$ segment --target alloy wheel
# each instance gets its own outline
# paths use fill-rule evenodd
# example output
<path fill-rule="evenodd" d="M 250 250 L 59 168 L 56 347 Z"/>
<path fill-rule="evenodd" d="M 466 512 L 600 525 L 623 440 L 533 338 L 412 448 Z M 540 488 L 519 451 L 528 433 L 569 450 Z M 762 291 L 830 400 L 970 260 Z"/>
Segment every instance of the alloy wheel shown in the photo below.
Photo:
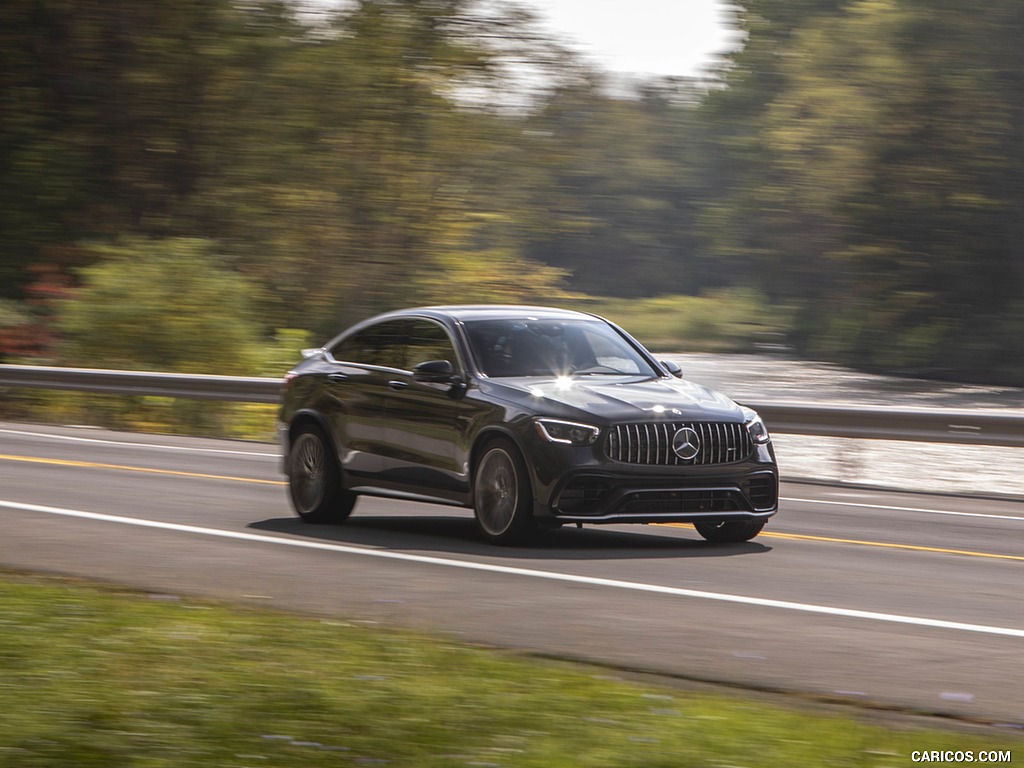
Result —
<path fill-rule="evenodd" d="M 322 503 L 326 488 L 325 463 L 326 455 L 325 446 L 318 436 L 310 432 L 305 432 L 299 436 L 293 448 L 293 456 L 291 477 L 292 493 L 297 510 L 300 514 L 312 512 Z"/>
<path fill-rule="evenodd" d="M 519 482 L 514 462 L 504 448 L 496 447 L 487 452 L 480 463 L 475 488 L 475 503 L 476 511 L 481 527 L 491 536 L 499 536 L 505 533 L 513 523 L 519 503 Z"/>

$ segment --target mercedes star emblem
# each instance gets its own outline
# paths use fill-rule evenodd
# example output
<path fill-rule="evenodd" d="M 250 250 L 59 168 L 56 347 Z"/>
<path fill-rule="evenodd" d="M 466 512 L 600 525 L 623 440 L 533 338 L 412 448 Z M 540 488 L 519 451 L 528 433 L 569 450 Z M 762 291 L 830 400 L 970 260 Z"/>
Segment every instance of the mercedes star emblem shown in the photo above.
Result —
<path fill-rule="evenodd" d="M 672 443 L 673 450 L 677 456 L 684 460 L 692 460 L 699 454 L 701 446 L 699 436 L 695 430 L 689 427 L 683 427 L 675 432 Z"/>

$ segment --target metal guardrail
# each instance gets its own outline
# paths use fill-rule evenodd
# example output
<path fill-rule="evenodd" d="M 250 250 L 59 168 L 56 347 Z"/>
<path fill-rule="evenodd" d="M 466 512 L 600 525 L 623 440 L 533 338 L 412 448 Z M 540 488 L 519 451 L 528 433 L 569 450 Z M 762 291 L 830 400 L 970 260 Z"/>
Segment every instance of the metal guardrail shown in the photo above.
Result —
<path fill-rule="evenodd" d="M 1024 414 L 1007 414 L 993 410 L 910 409 L 848 405 L 819 405 L 773 402 L 748 405 L 758 411 L 771 431 L 783 434 L 813 435 L 818 436 L 912 441 L 974 445 L 1024 447 Z"/>
<path fill-rule="evenodd" d="M 174 373 L 16 365 L 0 365 L 0 386 L 68 390 L 121 395 L 143 395 L 240 402 L 275 403 L 279 401 L 282 379 L 272 378 L 199 375 Z"/>
<path fill-rule="evenodd" d="M 1019 447 L 1024 447 L 1024 415 L 985 410 L 910 409 L 848 405 L 820 405 L 774 402 L 746 403 L 760 413 L 773 432 L 787 434 Z M 242 402 L 277 403 L 283 379 L 272 378 L 220 376 L 17 365 L 0 365 L 0 387 L 17 387 L 71 390 L 123 395 L 147 395 Z"/>

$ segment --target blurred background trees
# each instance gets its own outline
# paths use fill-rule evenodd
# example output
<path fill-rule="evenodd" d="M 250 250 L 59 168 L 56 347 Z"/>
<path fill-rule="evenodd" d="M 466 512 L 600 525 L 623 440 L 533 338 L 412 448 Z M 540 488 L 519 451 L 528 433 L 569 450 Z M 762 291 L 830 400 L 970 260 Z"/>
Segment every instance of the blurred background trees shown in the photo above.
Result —
<path fill-rule="evenodd" d="M 256 283 L 221 265 L 211 242 L 197 239 L 176 238 L 160 240 L 137 240 L 97 249 L 100 260 L 80 270 L 81 286 L 61 303 L 55 324 L 62 334 L 60 357 L 71 365 L 97 368 L 97 361 L 117 369 L 246 375 L 259 363 L 262 336 L 255 311 L 258 289 Z"/>
<path fill-rule="evenodd" d="M 737 310 L 725 339 L 739 349 L 750 342 L 736 328 L 759 328 L 748 297 L 756 296 L 763 323 L 784 327 L 799 353 L 871 369 L 1024 385 L 1024 47 L 1024 10 L 1016 0 L 861 0 L 743 0 L 734 21 L 748 34 L 744 48 L 700 79 L 615 84 L 545 38 L 530 14 L 510 4 L 469 0 L 360 0 L 314 16 L 284 2 L 213 0 L 6 0 L 0 9 L 0 356 L 13 359 L 217 372 L 261 371 L 267 360 L 244 349 L 280 349 L 281 339 L 326 339 L 347 323 L 379 310 L 424 302 L 531 301 L 601 308 L 695 306 L 708 315 Z M 157 361 L 132 336 L 163 333 L 162 316 L 183 322 L 173 334 L 181 349 L 162 349 Z M 696 339 L 690 321 L 657 341 L 683 349 Z"/>

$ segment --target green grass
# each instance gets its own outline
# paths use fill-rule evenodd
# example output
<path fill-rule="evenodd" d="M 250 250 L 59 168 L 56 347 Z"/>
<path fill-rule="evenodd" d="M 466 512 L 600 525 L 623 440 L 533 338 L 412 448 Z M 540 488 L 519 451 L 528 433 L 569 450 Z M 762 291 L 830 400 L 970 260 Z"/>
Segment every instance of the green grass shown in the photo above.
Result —
<path fill-rule="evenodd" d="M 631 682 L 590 667 L 536 660 L 399 631 L 372 630 L 348 622 L 233 608 L 205 602 L 83 586 L 61 580 L 7 574 L 0 585 L 0 767 L 85 766 L 154 768 L 161 766 L 524 766 L 541 768 L 727 766 L 906 766 L 914 749 L 1017 749 L 1024 746 L 1004 732 L 982 734 L 891 729 L 834 713 L 818 714 L 755 700 Z"/>

